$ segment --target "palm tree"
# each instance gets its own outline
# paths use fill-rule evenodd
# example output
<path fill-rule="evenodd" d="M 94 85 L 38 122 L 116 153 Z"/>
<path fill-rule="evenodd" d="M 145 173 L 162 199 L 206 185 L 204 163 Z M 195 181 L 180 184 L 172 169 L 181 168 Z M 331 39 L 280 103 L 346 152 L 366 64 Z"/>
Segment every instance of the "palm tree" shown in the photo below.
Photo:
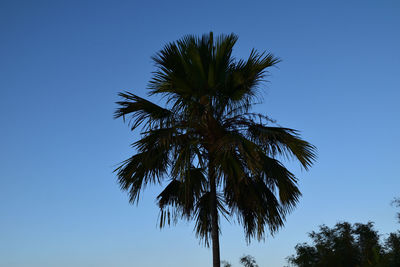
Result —
<path fill-rule="evenodd" d="M 132 131 L 141 126 L 141 139 L 132 144 L 138 152 L 122 163 L 116 170 L 121 189 L 128 191 L 131 202 L 137 202 L 142 188 L 149 184 L 164 184 L 165 180 L 170 180 L 157 198 L 160 211 L 160 227 L 180 219 L 194 220 L 196 235 L 208 246 L 211 238 L 214 267 L 220 266 L 219 232 L 219 220 L 221 215 L 228 219 L 234 216 L 243 227 L 248 242 L 255 237 L 259 240 L 265 236 L 266 230 L 272 234 L 284 224 L 285 217 L 295 206 L 301 194 L 296 184 L 296 176 L 288 171 L 277 158 L 282 155 L 292 157 L 299 161 L 306 170 L 311 166 L 315 158 L 315 147 L 300 138 L 297 131 L 287 128 L 268 126 L 273 121 L 266 116 L 251 112 L 251 107 L 259 98 L 259 86 L 263 82 L 269 68 L 278 63 L 279 59 L 270 54 L 262 53 L 252 50 L 247 60 L 236 60 L 232 55 L 232 50 L 238 38 L 235 34 L 221 35 L 216 38 L 211 34 L 200 37 L 189 35 L 175 42 L 168 44 L 152 58 L 157 68 L 149 84 L 148 94 L 162 96 L 166 101 L 165 108 L 129 92 L 120 93 L 121 100 L 114 117 L 128 117 Z"/>

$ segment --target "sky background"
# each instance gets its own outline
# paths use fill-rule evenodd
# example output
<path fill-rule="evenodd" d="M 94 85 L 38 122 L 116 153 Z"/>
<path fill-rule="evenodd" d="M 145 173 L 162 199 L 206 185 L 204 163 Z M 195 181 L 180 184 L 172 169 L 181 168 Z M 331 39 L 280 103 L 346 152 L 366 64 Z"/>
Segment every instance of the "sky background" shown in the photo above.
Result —
<path fill-rule="evenodd" d="M 128 145 L 138 138 L 122 121 L 112 119 L 118 92 L 127 90 L 144 97 L 147 83 L 154 68 L 150 58 L 168 42 L 177 40 L 186 34 L 221 33 L 236 33 L 240 37 L 233 54 L 238 58 L 246 58 L 252 48 L 273 53 L 283 60 L 278 67 L 271 70 L 269 81 L 264 88 L 264 103 L 254 109 L 277 120 L 280 125 L 301 130 L 302 136 L 318 148 L 318 161 L 308 173 L 295 163 L 285 162 L 300 180 L 299 185 L 303 195 L 297 207 L 278 234 L 247 246 L 242 228 L 234 223 L 222 223 L 221 257 L 239 267 L 238 258 L 244 254 L 253 254 L 260 266 L 283 266 L 297 243 L 307 241 L 307 234 L 322 224 L 333 226 L 337 221 L 363 222 L 373 221 L 383 235 L 400 228 L 395 219 L 396 208 L 390 206 L 391 199 L 400 195 L 400 119 L 400 33 L 400 1 L 395 1 L 101 1 L 36 1 L 0 0 L 0 266 L 14 267 L 87 266 L 200 267 L 211 266 L 211 250 L 200 245 L 193 232 L 193 224 L 184 222 L 160 231 L 157 227 L 158 210 L 154 201 L 161 187 L 147 187 L 138 206 L 129 205 L 126 193 L 120 190 L 113 172 L 118 163 L 135 153 Z"/>

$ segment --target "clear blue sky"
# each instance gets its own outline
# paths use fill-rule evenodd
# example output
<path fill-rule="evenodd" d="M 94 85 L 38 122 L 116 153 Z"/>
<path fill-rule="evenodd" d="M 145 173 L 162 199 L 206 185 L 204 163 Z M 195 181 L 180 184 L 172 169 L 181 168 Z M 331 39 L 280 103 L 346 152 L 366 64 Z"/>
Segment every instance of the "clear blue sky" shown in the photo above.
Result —
<path fill-rule="evenodd" d="M 285 227 L 274 237 L 247 246 L 240 225 L 223 223 L 221 240 L 222 257 L 238 266 L 238 258 L 244 254 L 254 255 L 260 266 L 283 266 L 297 243 L 307 240 L 307 233 L 324 223 L 330 226 L 340 220 L 355 222 L 374 221 L 382 234 L 399 229 L 395 219 L 396 209 L 390 206 L 390 201 L 400 194 L 400 119 L 400 1 L 119 1 L 31 1 L 1 0 L 0 7 L 0 266 L 58 267 L 77 266 L 135 266 L 198 267 L 211 266 L 211 250 L 200 246 L 193 233 L 193 224 L 184 222 L 161 231 L 156 227 L 158 212 L 154 199 L 161 188 L 153 187 L 146 190 L 138 207 L 129 205 L 126 194 L 119 190 L 113 170 L 118 163 L 134 153 L 129 146 L 137 137 L 120 121 L 112 118 L 118 91 L 129 90 L 141 96 L 146 96 L 146 85 L 154 68 L 149 58 L 166 43 L 188 34 L 203 34 L 212 30 L 215 34 L 235 32 L 240 37 L 234 56 L 246 58 L 252 48 L 272 52 L 283 60 L 272 72 L 265 90 L 263 105 L 257 106 L 257 110 L 268 114 L 282 125 L 301 130 L 304 138 L 318 147 L 319 159 L 310 172 L 302 171 L 298 165 L 288 162 L 289 167 L 299 178 L 303 196 L 296 210 L 289 216 Z"/>

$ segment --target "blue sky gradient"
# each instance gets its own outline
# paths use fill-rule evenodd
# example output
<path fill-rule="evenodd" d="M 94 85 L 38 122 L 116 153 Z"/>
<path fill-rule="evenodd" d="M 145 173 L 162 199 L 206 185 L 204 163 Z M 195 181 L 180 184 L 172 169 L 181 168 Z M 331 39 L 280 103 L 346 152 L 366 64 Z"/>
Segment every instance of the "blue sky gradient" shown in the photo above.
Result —
<path fill-rule="evenodd" d="M 400 194 L 400 124 L 400 80 L 400 1 L 105 1 L 21 1 L 1 0 L 0 5 L 0 224 L 0 266 L 12 267 L 81 266 L 147 266 L 196 267 L 211 266 L 211 250 L 200 246 L 193 232 L 193 224 L 184 222 L 160 231 L 157 227 L 158 211 L 154 199 L 160 191 L 160 187 L 147 187 L 137 207 L 130 205 L 126 194 L 120 191 L 112 170 L 123 160 L 134 153 L 128 145 L 139 137 L 120 121 L 112 118 L 118 91 L 128 90 L 141 96 L 146 96 L 146 86 L 154 67 L 149 58 L 168 42 L 177 40 L 186 34 L 221 33 L 235 33 L 240 36 L 234 54 L 237 58 L 247 58 L 252 48 L 273 53 L 283 60 L 278 67 L 271 70 L 269 81 L 264 88 L 264 103 L 254 108 L 277 120 L 280 125 L 301 130 L 302 136 L 318 147 L 318 161 L 308 173 L 292 162 L 286 164 L 298 177 L 303 196 L 296 210 L 288 217 L 286 225 L 277 235 L 247 246 L 242 229 L 235 223 L 222 223 L 221 257 L 239 267 L 238 258 L 244 254 L 254 255 L 260 266 L 282 266 L 286 264 L 285 258 L 293 253 L 296 244 L 307 240 L 307 233 L 321 224 L 333 225 L 338 221 L 363 222 L 374 221 L 380 233 L 388 233 L 400 228 L 395 219 L 396 209 L 390 206 L 390 201 Z"/>

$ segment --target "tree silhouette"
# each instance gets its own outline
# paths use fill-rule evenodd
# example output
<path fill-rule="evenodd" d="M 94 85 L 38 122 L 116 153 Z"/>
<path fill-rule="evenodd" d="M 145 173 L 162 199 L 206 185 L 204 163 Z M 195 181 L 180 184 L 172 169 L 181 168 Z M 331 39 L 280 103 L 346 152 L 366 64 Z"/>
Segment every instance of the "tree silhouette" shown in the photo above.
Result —
<path fill-rule="evenodd" d="M 232 267 L 232 264 L 227 261 L 221 261 L 222 267 Z"/>
<path fill-rule="evenodd" d="M 400 198 L 396 198 L 392 201 L 392 205 L 396 206 L 396 207 L 400 208 Z M 400 223 L 400 212 L 397 213 L 398 222 Z"/>
<path fill-rule="evenodd" d="M 385 260 L 386 266 L 391 267 L 400 266 L 400 231 L 396 232 L 398 233 L 391 233 L 387 239 L 386 238 L 385 247 L 386 254 L 385 256 Z"/>
<path fill-rule="evenodd" d="M 256 262 L 255 258 L 250 255 L 244 255 L 239 259 L 239 263 L 245 267 L 259 267 Z M 221 261 L 222 266 L 225 267 L 232 267 L 232 264 L 227 261 Z"/>
<path fill-rule="evenodd" d="M 258 267 L 257 263 L 256 262 L 255 258 L 250 255 L 247 255 L 240 258 L 240 263 L 245 267 Z"/>
<path fill-rule="evenodd" d="M 357 223 L 353 225 L 347 222 L 337 223 L 332 229 L 324 225 L 320 227 L 318 232 L 311 232 L 309 235 L 312 240 L 312 245 L 305 243 L 299 244 L 295 246 L 296 254 L 288 258 L 289 263 L 299 267 L 366 267 L 370 266 L 379 267 L 391 267 L 400 266 L 400 233 L 391 233 L 382 245 L 380 241 L 378 232 L 375 230 L 372 221 L 365 224 Z"/>
<path fill-rule="evenodd" d="M 189 35 L 175 42 L 168 44 L 152 58 L 157 68 L 149 85 L 149 95 L 163 96 L 166 101 L 166 106 L 162 107 L 129 92 L 119 93 L 122 98 L 114 117 L 128 117 L 132 131 L 142 125 L 141 138 L 132 145 L 138 152 L 122 163 L 116 170 L 121 188 L 129 193 L 131 202 L 136 202 L 142 189 L 149 184 L 161 184 L 169 178 L 169 182 L 157 198 L 160 209 L 160 228 L 179 218 L 195 221 L 195 233 L 208 245 L 212 241 L 213 267 L 220 267 L 219 230 L 219 219 L 221 214 L 228 219 L 234 216 L 243 227 L 248 242 L 255 237 L 262 240 L 267 230 L 273 234 L 284 224 L 285 217 L 295 206 L 301 194 L 296 184 L 296 177 L 283 166 L 278 157 L 294 157 L 306 170 L 311 166 L 315 158 L 315 147 L 300 138 L 296 130 L 280 127 L 268 126 L 273 122 L 267 116 L 251 112 L 251 107 L 260 99 L 259 88 L 265 77 L 268 69 L 280 61 L 271 54 L 262 53 L 252 50 L 247 60 L 236 60 L 232 55 L 232 50 L 237 40 L 236 34 L 221 35 L 216 38 L 211 34 L 200 37 Z"/>

